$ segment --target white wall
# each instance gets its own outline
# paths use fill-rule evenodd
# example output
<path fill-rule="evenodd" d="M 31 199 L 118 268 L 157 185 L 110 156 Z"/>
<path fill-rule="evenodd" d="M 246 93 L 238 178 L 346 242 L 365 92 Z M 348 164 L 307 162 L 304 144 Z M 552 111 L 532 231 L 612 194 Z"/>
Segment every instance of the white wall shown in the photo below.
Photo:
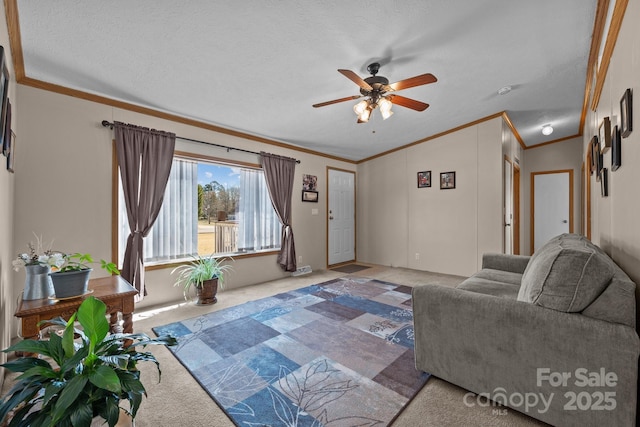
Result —
<path fill-rule="evenodd" d="M 609 172 L 609 196 L 605 198 L 600 196 L 600 183 L 596 182 L 595 175 L 591 177 L 592 199 L 592 240 L 604 249 L 636 283 L 640 283 L 640 108 L 640 32 L 637 27 L 640 23 L 640 1 L 629 1 L 608 70 L 599 103 L 595 112 L 590 110 L 586 119 L 583 138 L 584 156 L 586 155 L 586 147 L 593 135 L 597 134 L 597 127 L 604 117 L 611 117 L 612 126 L 619 125 L 620 109 L 620 100 L 627 88 L 631 88 L 633 92 L 634 129 L 630 136 L 622 139 L 622 165 L 617 171 Z M 604 166 L 610 169 L 611 161 L 611 149 L 604 156 Z"/>
<path fill-rule="evenodd" d="M 495 118 L 420 144 L 376 158 L 358 165 L 357 243 L 358 261 L 461 275 L 471 275 L 480 268 L 482 253 L 502 251 L 502 179 L 501 118 Z M 440 172 L 456 171 L 456 189 L 444 190 L 439 189 Z M 432 188 L 417 188 L 417 172 L 429 170 L 432 175 Z"/>
<path fill-rule="evenodd" d="M 21 85 L 18 89 L 20 118 L 18 124 L 20 131 L 20 154 L 17 158 L 16 189 L 15 247 L 21 247 L 34 238 L 32 233 L 42 234 L 45 240 L 55 239 L 55 247 L 61 250 L 89 252 L 96 258 L 111 259 L 112 179 L 112 144 L 113 132 L 101 126 L 101 120 L 115 120 L 173 132 L 180 136 L 256 151 L 265 151 L 300 159 L 302 163 L 297 166 L 292 212 L 297 255 L 302 257 L 302 265 L 310 265 L 315 270 L 326 268 L 326 167 L 330 166 L 348 170 L 356 170 L 355 164 L 333 160 L 323 157 L 202 129 Z M 225 285 L 231 288 L 258 283 L 286 276 L 277 265 L 275 255 L 236 259 Z M 170 276 L 170 269 L 147 270 L 146 278 L 149 295 L 136 307 L 140 308 L 182 300 L 181 289 L 172 286 L 175 277 Z M 199 144 L 178 141 L 175 149 L 219 157 L 258 163 L 258 157 Z M 320 198 L 318 203 L 302 203 L 300 195 L 303 174 L 317 175 Z M 23 289 L 24 273 L 10 273 L 15 294 Z M 95 269 L 92 277 L 104 276 L 106 272 Z M 311 208 L 319 209 L 319 215 L 311 215 Z"/>
<path fill-rule="evenodd" d="M 15 182 L 15 175 L 10 173 L 6 169 L 6 158 L 0 155 L 0 349 L 5 349 L 10 345 L 11 335 L 16 333 L 12 327 L 14 308 L 10 302 L 16 299 L 13 291 L 14 277 L 11 262 L 14 258 L 15 252 L 13 246 L 14 194 Z M 13 68 L 13 61 L 9 45 L 8 32 L 3 4 L 2 9 L 2 19 L 0 19 L 0 44 L 4 48 L 5 62 L 10 75 L 10 79 L 8 95 L 12 105 L 12 129 L 16 129 L 17 109 L 15 74 Z M 0 368 L 0 388 L 4 379 L 4 368 Z M 7 357 L 5 353 L 0 353 L 0 363 L 4 363 Z M 15 159 L 19 158 L 21 153 L 18 148 Z"/>
<path fill-rule="evenodd" d="M 521 254 L 527 255 L 531 253 L 531 237 L 530 233 L 531 219 L 531 173 L 537 172 L 573 169 L 573 233 L 583 233 L 580 229 L 580 220 L 581 216 L 580 207 L 581 181 L 581 170 L 583 161 L 582 152 L 582 140 L 578 137 L 571 139 L 538 147 L 534 147 L 524 150 L 524 166 L 521 170 L 522 190 L 521 196 L 523 208 L 521 214 L 523 229 L 521 244 Z"/>

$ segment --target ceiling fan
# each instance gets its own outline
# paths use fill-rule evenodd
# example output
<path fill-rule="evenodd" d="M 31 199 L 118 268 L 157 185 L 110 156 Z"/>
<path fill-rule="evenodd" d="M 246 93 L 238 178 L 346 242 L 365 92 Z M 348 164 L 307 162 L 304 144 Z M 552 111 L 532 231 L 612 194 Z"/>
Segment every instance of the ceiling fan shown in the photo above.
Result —
<path fill-rule="evenodd" d="M 424 74 L 403 80 L 390 84 L 388 79 L 382 76 L 377 76 L 380 66 L 378 62 L 368 65 L 367 70 L 373 75 L 364 79 L 360 77 L 353 71 L 342 69 L 337 70 L 342 74 L 357 84 L 360 88 L 361 95 L 356 95 L 325 102 L 312 105 L 316 108 L 338 103 L 358 99 L 364 96 L 366 99 L 361 101 L 354 106 L 354 111 L 358 117 L 357 123 L 363 123 L 368 122 L 372 112 L 378 106 L 384 120 L 394 114 L 391 110 L 392 104 L 395 104 L 418 111 L 423 111 L 430 106 L 425 103 L 398 95 L 388 93 L 400 90 L 436 82 L 437 78 L 430 73 Z"/>

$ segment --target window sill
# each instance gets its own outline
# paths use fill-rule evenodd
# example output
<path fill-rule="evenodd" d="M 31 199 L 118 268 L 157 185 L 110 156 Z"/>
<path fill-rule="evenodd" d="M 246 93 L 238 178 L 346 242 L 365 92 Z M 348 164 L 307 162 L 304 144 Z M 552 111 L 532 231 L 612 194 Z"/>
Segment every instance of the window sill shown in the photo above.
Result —
<path fill-rule="evenodd" d="M 228 257 L 234 260 L 257 257 L 276 255 L 280 253 L 280 248 L 275 250 L 270 250 L 254 252 L 242 253 L 226 255 L 221 253 L 220 257 Z M 145 271 L 159 270 L 161 269 L 174 268 L 180 265 L 186 264 L 192 261 L 192 259 L 188 258 L 183 260 L 178 260 L 166 262 L 159 262 L 148 265 L 145 265 Z"/>

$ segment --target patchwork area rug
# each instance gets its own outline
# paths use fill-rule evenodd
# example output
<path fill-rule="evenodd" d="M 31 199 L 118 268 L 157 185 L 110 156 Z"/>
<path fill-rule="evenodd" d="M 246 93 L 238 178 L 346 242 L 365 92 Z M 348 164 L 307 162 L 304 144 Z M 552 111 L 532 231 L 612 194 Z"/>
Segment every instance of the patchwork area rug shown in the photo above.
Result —
<path fill-rule="evenodd" d="M 195 318 L 154 328 L 156 334 L 172 333 L 180 343 L 170 349 L 237 426 L 384 426 L 390 424 L 429 378 L 429 374 L 416 371 L 414 364 L 413 318 L 411 308 L 411 288 L 361 277 L 344 277 L 225 309 Z"/>

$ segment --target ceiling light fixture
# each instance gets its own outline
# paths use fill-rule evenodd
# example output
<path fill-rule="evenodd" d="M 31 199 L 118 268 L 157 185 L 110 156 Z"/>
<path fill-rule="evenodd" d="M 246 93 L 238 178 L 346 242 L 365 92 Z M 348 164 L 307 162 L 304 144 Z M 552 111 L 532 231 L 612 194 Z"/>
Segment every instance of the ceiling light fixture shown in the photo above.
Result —
<path fill-rule="evenodd" d="M 546 136 L 547 136 L 553 133 L 553 127 L 549 124 L 547 124 L 542 127 L 542 134 Z"/>
<path fill-rule="evenodd" d="M 358 123 L 366 123 L 370 118 L 372 111 L 379 106 L 383 120 L 385 120 L 394 114 L 391 110 L 393 103 L 388 97 L 380 96 L 382 97 L 371 97 L 361 101 L 354 105 L 353 109 L 358 117 Z"/>
<path fill-rule="evenodd" d="M 505 95 L 511 91 L 512 89 L 512 87 L 510 86 L 505 86 L 501 88 L 496 92 L 500 95 Z"/>
<path fill-rule="evenodd" d="M 382 97 L 378 103 L 383 120 L 385 120 L 390 117 L 393 113 L 391 110 L 392 106 L 392 102 L 388 99 L 386 97 Z"/>

